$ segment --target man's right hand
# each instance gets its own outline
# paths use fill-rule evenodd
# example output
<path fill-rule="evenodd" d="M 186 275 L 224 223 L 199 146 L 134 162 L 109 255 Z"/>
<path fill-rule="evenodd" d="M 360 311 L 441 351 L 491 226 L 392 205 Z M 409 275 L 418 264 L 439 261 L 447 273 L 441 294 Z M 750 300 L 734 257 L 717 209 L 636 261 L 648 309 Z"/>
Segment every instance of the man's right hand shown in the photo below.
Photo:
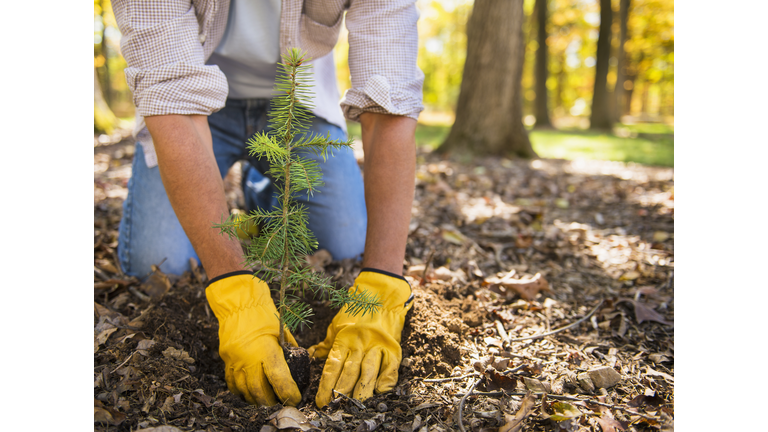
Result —
<path fill-rule="evenodd" d="M 279 403 L 295 406 L 301 401 L 301 394 L 290 373 L 278 340 L 279 330 L 278 314 L 266 283 L 254 277 L 248 272 L 236 272 L 213 278 L 206 290 L 206 296 L 211 308 L 219 322 L 220 355 L 225 363 L 225 379 L 229 389 L 234 394 L 243 396 L 248 403 L 269 406 Z M 286 340 L 294 346 L 298 345 L 286 328 Z"/>

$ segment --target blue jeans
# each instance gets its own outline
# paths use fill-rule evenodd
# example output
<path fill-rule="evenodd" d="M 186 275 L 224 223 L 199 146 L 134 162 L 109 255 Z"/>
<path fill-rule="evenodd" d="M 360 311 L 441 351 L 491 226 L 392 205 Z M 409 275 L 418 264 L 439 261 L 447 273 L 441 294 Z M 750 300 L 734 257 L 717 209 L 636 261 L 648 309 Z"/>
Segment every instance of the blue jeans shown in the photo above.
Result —
<path fill-rule="evenodd" d="M 199 259 L 172 209 L 161 180 L 158 167 L 147 168 L 141 145 L 137 145 L 132 167 L 132 176 L 128 184 L 128 194 L 123 206 L 123 214 L 119 230 L 118 254 L 122 270 L 128 275 L 142 277 L 151 272 L 151 265 L 159 265 L 162 272 L 178 275 L 190 269 L 189 258 Z M 318 161 L 323 173 L 324 186 L 309 199 L 304 193 L 296 198 L 309 209 L 309 228 L 317 238 L 320 249 L 327 249 L 334 259 L 358 258 L 363 253 L 367 223 L 362 176 L 351 148 L 337 151 L 323 163 L 322 158 L 308 153 L 304 156 Z M 248 155 L 244 142 L 256 132 L 267 130 L 269 101 L 265 99 L 237 100 L 229 99 L 223 109 L 209 116 L 208 120 L 212 135 L 213 149 L 222 179 L 237 160 L 247 160 L 250 164 L 243 176 L 244 195 L 248 212 L 257 208 L 274 208 L 277 203 L 271 181 L 265 174 L 269 167 L 266 163 Z M 347 140 L 344 130 L 315 116 L 310 127 L 310 132 L 328 134 L 335 140 Z"/>

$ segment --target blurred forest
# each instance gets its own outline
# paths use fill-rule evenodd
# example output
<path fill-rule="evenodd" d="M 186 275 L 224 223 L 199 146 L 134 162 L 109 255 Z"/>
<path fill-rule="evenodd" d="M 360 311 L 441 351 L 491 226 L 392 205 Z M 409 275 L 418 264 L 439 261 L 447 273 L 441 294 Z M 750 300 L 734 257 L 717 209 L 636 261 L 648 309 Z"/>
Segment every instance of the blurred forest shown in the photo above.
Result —
<path fill-rule="evenodd" d="M 674 4 L 672 0 L 523 0 L 524 60 L 519 93 L 522 100 L 522 121 L 529 131 L 531 143 L 539 156 L 566 158 L 580 156 L 673 166 L 674 78 Z M 419 65 L 425 74 L 424 95 L 425 111 L 421 113 L 417 142 L 437 148 L 446 137 L 455 117 L 467 52 L 467 23 L 474 5 L 474 0 L 417 0 L 421 15 L 419 26 Z M 133 105 L 123 72 L 126 63 L 120 54 L 120 38 L 109 0 L 94 0 L 95 132 L 108 134 L 130 125 L 133 115 Z M 344 27 L 334 54 L 337 64 L 339 86 L 342 93 L 350 87 L 347 63 L 347 36 Z M 357 125 L 350 125 L 350 134 L 357 133 Z M 604 25 L 606 35 L 601 35 L 601 22 L 610 23 Z"/>

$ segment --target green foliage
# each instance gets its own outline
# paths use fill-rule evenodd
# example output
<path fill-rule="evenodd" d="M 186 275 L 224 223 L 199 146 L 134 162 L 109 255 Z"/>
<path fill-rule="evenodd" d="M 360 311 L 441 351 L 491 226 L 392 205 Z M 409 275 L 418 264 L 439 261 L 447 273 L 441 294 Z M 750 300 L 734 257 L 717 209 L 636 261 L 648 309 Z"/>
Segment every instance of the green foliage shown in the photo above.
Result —
<path fill-rule="evenodd" d="M 294 197 L 304 193 L 310 198 L 322 185 L 322 173 L 318 163 L 304 156 L 310 153 L 320 156 L 324 159 L 332 155 L 332 150 L 352 146 L 353 139 L 344 142 L 330 140 L 330 136 L 307 133 L 311 118 L 312 74 L 309 66 L 305 65 L 304 53 L 297 49 L 291 49 L 280 64 L 269 115 L 269 131 L 255 134 L 247 143 L 250 154 L 267 160 L 270 165 L 269 173 L 277 190 L 279 206 L 273 210 L 259 209 L 246 216 L 233 215 L 224 222 L 214 226 L 231 237 L 237 236 L 238 228 L 245 224 L 254 223 L 261 227 L 260 233 L 252 240 L 246 251 L 245 258 L 246 266 L 260 268 L 262 279 L 268 282 L 279 281 L 280 295 L 276 304 L 281 322 L 292 331 L 302 324 L 310 324 L 311 308 L 299 299 L 309 290 L 313 295 L 328 294 L 333 306 L 340 307 L 346 305 L 351 314 L 374 312 L 380 305 L 378 299 L 364 292 L 350 294 L 347 290 L 334 288 L 328 277 L 305 268 L 305 257 L 318 248 L 318 241 L 307 227 L 308 211 L 302 204 L 295 202 Z M 284 342 L 283 325 L 279 338 Z"/>

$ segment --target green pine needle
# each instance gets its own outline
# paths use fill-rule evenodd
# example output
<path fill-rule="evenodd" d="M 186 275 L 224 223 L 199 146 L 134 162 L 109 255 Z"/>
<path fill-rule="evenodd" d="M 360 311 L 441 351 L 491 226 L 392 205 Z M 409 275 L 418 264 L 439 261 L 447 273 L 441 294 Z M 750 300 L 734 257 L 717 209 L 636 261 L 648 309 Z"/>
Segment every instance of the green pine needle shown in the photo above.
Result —
<path fill-rule="evenodd" d="M 300 325 L 309 325 L 313 310 L 299 299 L 309 290 L 315 296 L 319 295 L 329 297 L 333 307 L 347 306 L 346 312 L 352 315 L 376 312 L 382 305 L 376 296 L 366 291 L 355 290 L 351 295 L 346 289 L 336 288 L 327 276 L 306 268 L 305 257 L 317 249 L 319 243 L 308 227 L 308 210 L 293 199 L 305 192 L 309 198 L 323 186 L 321 168 L 317 162 L 306 157 L 310 154 L 322 157 L 323 161 L 336 150 L 353 145 L 353 140 L 335 141 L 326 136 L 308 132 L 312 119 L 312 72 L 300 50 L 294 48 L 282 56 L 269 113 L 269 132 L 258 132 L 246 142 L 250 155 L 267 161 L 270 166 L 267 174 L 272 178 L 279 204 L 274 210 L 257 210 L 246 216 L 231 216 L 213 227 L 234 238 L 243 222 L 259 224 L 259 235 L 252 239 L 246 249 L 245 264 L 258 270 L 257 274 L 263 281 L 280 283 L 279 299 L 276 304 L 280 321 L 280 341 L 285 344 L 283 326 L 294 332 Z"/>

